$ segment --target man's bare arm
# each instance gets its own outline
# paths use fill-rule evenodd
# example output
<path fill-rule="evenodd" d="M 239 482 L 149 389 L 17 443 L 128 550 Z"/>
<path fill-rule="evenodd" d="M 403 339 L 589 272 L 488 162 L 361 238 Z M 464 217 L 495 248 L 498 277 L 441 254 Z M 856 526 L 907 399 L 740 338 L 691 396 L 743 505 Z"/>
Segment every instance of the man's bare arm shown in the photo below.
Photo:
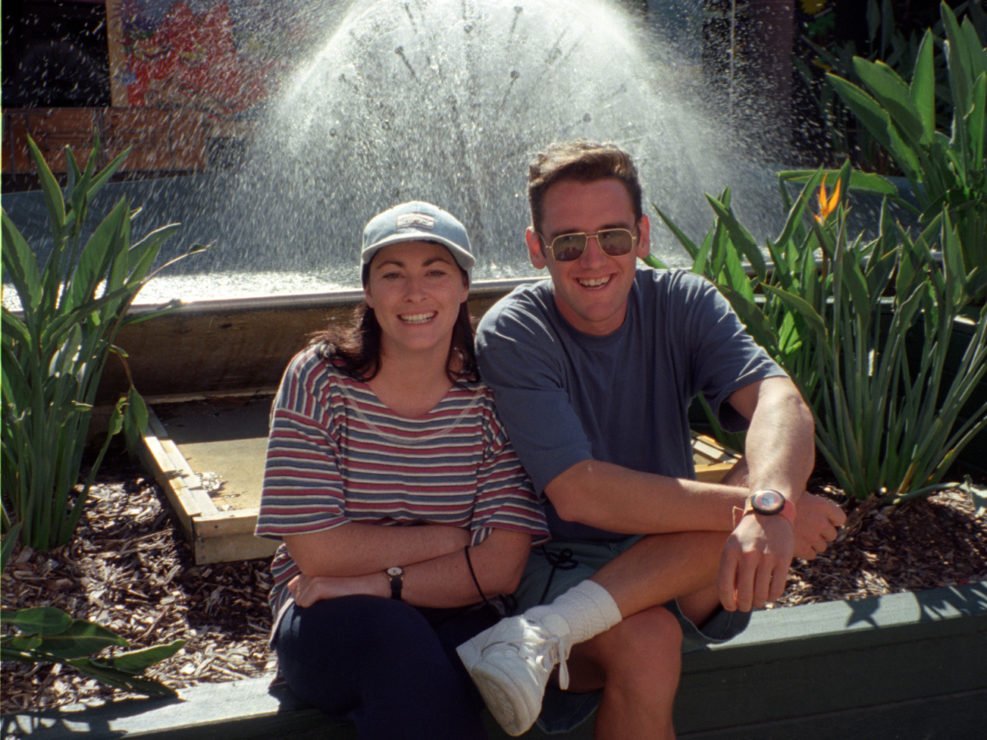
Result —
<path fill-rule="evenodd" d="M 615 464 L 588 459 L 572 466 L 552 480 L 546 487 L 546 493 L 561 518 L 615 532 L 630 534 L 652 534 L 691 531 L 728 531 L 732 529 L 733 508 L 742 507 L 747 488 L 663 476 L 632 470 Z"/>

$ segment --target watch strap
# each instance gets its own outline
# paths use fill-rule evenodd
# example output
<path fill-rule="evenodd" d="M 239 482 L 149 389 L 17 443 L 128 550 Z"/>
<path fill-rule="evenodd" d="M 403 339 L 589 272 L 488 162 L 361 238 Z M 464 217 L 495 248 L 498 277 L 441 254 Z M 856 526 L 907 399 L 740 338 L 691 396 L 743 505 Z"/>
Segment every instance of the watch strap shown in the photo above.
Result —
<path fill-rule="evenodd" d="M 391 594 L 391 598 L 397 600 L 402 600 L 403 577 L 404 573 L 403 568 L 399 567 L 390 567 L 385 572 L 389 580 Z"/>
<path fill-rule="evenodd" d="M 763 516 L 773 516 L 756 510 L 753 506 L 752 497 L 748 496 L 745 500 L 744 508 L 734 507 L 733 512 L 733 523 L 735 528 L 738 525 L 743 517 L 749 514 L 760 514 Z M 794 527 L 796 518 L 796 505 L 785 496 L 783 508 L 775 514 L 785 519 Z"/>

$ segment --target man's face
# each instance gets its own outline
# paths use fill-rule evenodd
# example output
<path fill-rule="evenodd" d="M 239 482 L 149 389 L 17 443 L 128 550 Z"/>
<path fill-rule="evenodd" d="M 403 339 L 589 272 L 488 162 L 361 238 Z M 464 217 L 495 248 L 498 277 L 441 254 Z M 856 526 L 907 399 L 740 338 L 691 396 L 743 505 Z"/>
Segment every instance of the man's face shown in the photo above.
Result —
<path fill-rule="evenodd" d="M 647 256 L 649 249 L 649 221 L 645 215 L 636 223 L 631 198 L 622 182 L 613 177 L 587 182 L 563 179 L 549 187 L 544 196 L 541 232 L 545 247 L 531 228 L 525 233 L 531 263 L 538 269 L 547 267 L 552 279 L 555 301 L 563 317 L 577 330 L 587 334 L 602 336 L 614 332 L 622 325 L 626 312 L 627 300 L 634 277 L 637 258 Z M 590 238 L 582 254 L 575 260 L 559 262 L 547 247 L 558 235 L 576 232 L 594 233 L 606 228 L 625 228 L 638 236 L 629 254 L 610 256 L 602 250 L 596 237 Z"/>

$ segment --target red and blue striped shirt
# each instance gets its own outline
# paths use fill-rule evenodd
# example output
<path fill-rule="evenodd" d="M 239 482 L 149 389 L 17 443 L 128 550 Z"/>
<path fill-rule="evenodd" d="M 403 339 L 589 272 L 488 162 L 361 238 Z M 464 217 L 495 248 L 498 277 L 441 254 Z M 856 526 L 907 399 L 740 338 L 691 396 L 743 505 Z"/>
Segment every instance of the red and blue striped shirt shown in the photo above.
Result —
<path fill-rule="evenodd" d="M 387 525 L 439 524 L 463 527 L 471 532 L 473 545 L 483 540 L 492 528 L 498 527 L 531 534 L 536 542 L 547 538 L 543 509 L 496 413 L 491 390 L 481 383 L 454 384 L 443 399 L 430 411 L 417 419 L 398 416 L 382 403 L 366 383 L 349 377 L 333 366 L 317 345 L 296 354 L 286 371 L 273 406 L 260 510 L 255 534 L 273 539 L 328 530 L 351 521 Z M 299 570 L 282 543 L 272 561 L 272 606 L 276 612 L 287 597 L 286 584 Z"/>

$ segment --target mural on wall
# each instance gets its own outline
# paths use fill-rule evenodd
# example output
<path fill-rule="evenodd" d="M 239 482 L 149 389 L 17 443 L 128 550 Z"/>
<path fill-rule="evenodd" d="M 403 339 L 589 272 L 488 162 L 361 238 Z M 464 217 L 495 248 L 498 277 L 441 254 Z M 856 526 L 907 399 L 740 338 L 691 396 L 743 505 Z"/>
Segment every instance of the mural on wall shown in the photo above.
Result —
<path fill-rule="evenodd" d="M 261 0 L 107 0 L 108 39 L 110 50 L 112 104 L 119 107 L 192 108 L 218 118 L 228 118 L 246 114 L 270 94 L 285 63 L 273 45 L 304 44 L 310 33 L 298 12 L 301 2 L 272 3 Z"/>

